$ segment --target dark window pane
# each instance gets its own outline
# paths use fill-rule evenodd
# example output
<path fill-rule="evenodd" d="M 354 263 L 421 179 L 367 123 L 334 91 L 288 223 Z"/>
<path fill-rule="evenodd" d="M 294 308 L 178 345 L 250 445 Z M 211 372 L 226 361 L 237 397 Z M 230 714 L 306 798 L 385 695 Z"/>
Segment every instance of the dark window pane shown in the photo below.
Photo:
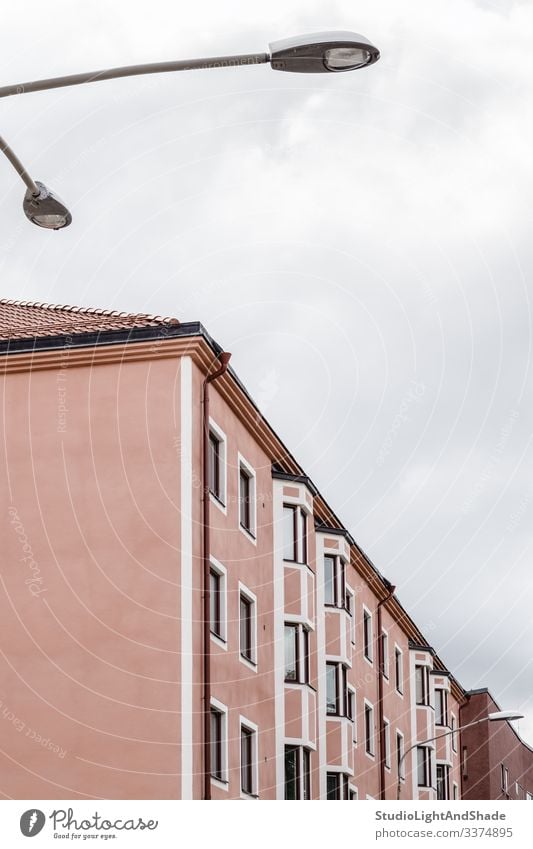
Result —
<path fill-rule="evenodd" d="M 210 623 L 211 631 L 216 635 L 221 636 L 220 597 L 220 587 L 221 579 L 219 574 L 212 571 L 210 573 Z"/>
<path fill-rule="evenodd" d="M 222 714 L 218 711 L 212 709 L 210 714 L 211 720 L 211 774 L 218 779 L 223 779 L 222 768 Z"/>
<path fill-rule="evenodd" d="M 365 705 L 364 713 L 365 729 L 365 749 L 368 754 L 374 754 L 374 743 L 373 710 L 369 705 Z"/>
<path fill-rule="evenodd" d="M 426 668 L 423 666 L 415 666 L 415 678 L 416 700 L 416 704 L 423 705 L 427 704 L 426 673 Z"/>
<path fill-rule="evenodd" d="M 417 749 L 417 780 L 418 786 L 426 787 L 430 786 L 431 769 L 430 768 L 430 750 L 425 746 L 419 746 Z"/>
<path fill-rule="evenodd" d="M 447 800 L 449 797 L 449 773 L 447 765 L 437 764 L 436 769 L 437 795 L 437 799 L 442 800 Z"/>
<path fill-rule="evenodd" d="M 298 626 L 294 625 L 285 625 L 285 680 L 290 681 L 298 681 Z"/>
<path fill-rule="evenodd" d="M 219 499 L 221 498 L 221 470 L 220 441 L 211 431 L 209 435 L 208 458 L 208 473 L 209 489 L 212 494 Z"/>
<path fill-rule="evenodd" d="M 304 800 L 311 800 L 311 752 L 307 749 L 303 749 L 303 796 Z"/>
<path fill-rule="evenodd" d="M 299 749 L 295 746 L 285 746 L 285 800 L 297 800 L 300 798 L 299 785 Z"/>
<path fill-rule="evenodd" d="M 250 477 L 245 470 L 241 468 L 240 471 L 240 523 L 246 530 L 251 531 L 251 486 Z"/>
<path fill-rule="evenodd" d="M 337 665 L 328 663 L 326 666 L 326 689 L 327 711 L 328 714 L 338 714 L 338 695 L 337 672 Z"/>
<path fill-rule="evenodd" d="M 363 617 L 363 631 L 364 653 L 366 658 L 372 661 L 372 628 L 371 617 L 369 613 L 365 611 Z"/>
<path fill-rule="evenodd" d="M 332 605 L 336 604 L 336 558 L 332 556 L 326 555 L 324 559 L 325 575 L 325 595 L 324 599 L 326 604 L 330 604 Z"/>
<path fill-rule="evenodd" d="M 305 628 L 303 628 L 302 633 L 303 654 L 302 661 L 302 683 L 309 683 L 310 679 L 310 666 L 309 643 L 309 631 Z"/>
<path fill-rule="evenodd" d="M 297 560 L 296 543 L 296 507 L 285 505 L 283 511 L 283 559 L 293 561 Z"/>
<path fill-rule="evenodd" d="M 242 791 L 249 794 L 253 794 L 253 732 L 245 728 L 241 728 L 241 787 Z"/>
<path fill-rule="evenodd" d="M 338 773 L 327 773 L 327 800 L 340 800 L 340 777 Z"/>
<path fill-rule="evenodd" d="M 240 601 L 240 651 L 242 656 L 253 662 L 252 645 L 252 602 L 241 594 Z"/>
<path fill-rule="evenodd" d="M 308 560 L 307 528 L 307 516 L 304 511 L 300 510 L 301 520 L 301 562 L 307 564 Z"/>

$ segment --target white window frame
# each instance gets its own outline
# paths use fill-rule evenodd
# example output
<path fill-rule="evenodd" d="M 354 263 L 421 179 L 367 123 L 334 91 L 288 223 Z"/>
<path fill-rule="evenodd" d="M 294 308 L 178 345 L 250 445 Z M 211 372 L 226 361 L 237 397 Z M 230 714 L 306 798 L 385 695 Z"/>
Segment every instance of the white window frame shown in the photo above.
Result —
<path fill-rule="evenodd" d="M 359 797 L 358 794 L 358 790 L 356 786 L 349 782 L 348 787 L 349 793 L 354 793 L 354 797 L 357 801 Z"/>
<path fill-rule="evenodd" d="M 369 665 L 373 666 L 374 654 L 374 632 L 373 613 L 363 604 L 362 628 L 363 626 L 363 655 L 364 659 Z M 365 648 L 365 615 L 369 616 L 370 630 L 370 637 L 369 646 L 370 652 L 369 657 L 366 653 Z"/>
<path fill-rule="evenodd" d="M 457 753 L 458 750 L 457 745 L 457 731 L 456 733 L 457 726 L 457 722 L 456 715 L 452 712 L 450 712 L 450 720 L 452 733 L 451 736 L 451 747 L 453 752 Z"/>
<path fill-rule="evenodd" d="M 395 745 L 396 743 L 396 757 L 398 752 L 398 740 L 400 740 L 400 745 L 399 749 L 400 753 L 400 757 L 402 758 L 399 771 L 399 777 L 400 781 L 405 782 L 405 737 L 400 729 L 396 728 Z"/>
<path fill-rule="evenodd" d="M 389 654 L 389 635 L 387 630 L 382 627 L 381 634 L 381 648 L 383 667 L 383 675 L 388 682 L 390 673 Z"/>
<path fill-rule="evenodd" d="M 219 500 L 209 489 L 210 501 L 225 515 L 227 515 L 227 438 L 224 432 L 210 416 L 209 421 L 209 431 L 219 440 L 221 448 L 220 457 L 221 494 L 222 498 Z"/>
<path fill-rule="evenodd" d="M 350 618 L 350 638 L 352 645 L 356 645 L 356 595 L 354 590 L 346 582 L 346 596 L 350 596 L 351 600 L 352 613 L 350 615 L 346 607 L 346 611 Z"/>
<path fill-rule="evenodd" d="M 238 451 L 237 476 L 237 501 L 238 507 L 237 516 L 238 526 L 243 535 L 255 545 L 257 545 L 257 482 L 255 470 L 245 458 Z M 251 526 L 250 530 L 246 529 L 241 523 L 240 518 L 240 479 L 241 469 L 244 470 L 250 479 L 250 512 Z"/>
<path fill-rule="evenodd" d="M 240 795 L 241 799 L 251 799 L 259 796 L 259 766 L 258 750 L 259 730 L 258 725 L 241 715 L 239 717 L 239 777 Z M 252 770 L 252 793 L 248 794 L 242 790 L 242 749 L 241 736 L 242 728 L 253 733 L 252 742 L 252 755 L 253 759 Z"/>
<path fill-rule="evenodd" d="M 286 666 L 286 659 L 284 656 L 284 684 L 289 687 L 293 686 L 301 688 L 303 686 L 310 686 L 311 682 L 311 658 L 312 654 L 311 647 L 311 634 L 314 632 L 309 627 L 308 623 L 299 619 L 292 619 L 289 617 L 284 620 L 284 628 L 289 627 L 296 628 L 297 652 L 298 652 L 297 663 L 297 679 L 293 680 L 285 678 Z M 305 645 L 304 630 L 307 634 L 307 643 L 308 653 L 304 651 Z M 306 677 L 302 674 L 305 669 L 307 665 L 308 677 L 308 681 L 301 680 Z"/>
<path fill-rule="evenodd" d="M 502 792 L 509 796 L 509 770 L 502 762 L 501 767 L 501 786 Z"/>
<path fill-rule="evenodd" d="M 395 642 L 394 645 L 394 660 L 395 692 L 403 698 L 404 692 L 404 653 L 400 646 Z M 397 680 L 396 679 L 396 654 L 398 651 L 400 672 L 399 681 L 401 689 L 399 689 Z"/>
<path fill-rule="evenodd" d="M 303 565 L 308 565 L 309 557 L 309 546 L 311 522 L 311 515 L 306 505 L 285 500 L 282 505 L 283 517 L 283 547 L 284 550 L 285 517 L 285 510 L 295 511 L 296 517 L 296 537 L 295 539 L 296 559 L 286 558 L 283 550 L 283 561 L 288 564 Z M 302 533 L 304 520 L 306 529 L 305 542 L 304 546 L 304 534 Z M 304 547 L 306 556 L 304 559 Z"/>
<path fill-rule="evenodd" d="M 452 800 L 458 800 L 459 798 L 459 790 L 458 783 L 454 781 L 452 784 Z"/>
<path fill-rule="evenodd" d="M 357 741 L 358 737 L 357 732 L 357 693 L 356 688 L 352 685 L 348 684 L 347 689 L 349 693 L 353 694 L 353 698 L 354 712 L 352 720 L 352 726 L 353 744 L 357 746 Z"/>
<path fill-rule="evenodd" d="M 210 560 L 210 570 L 219 575 L 220 581 L 220 613 L 221 633 L 219 637 L 210 630 L 210 636 L 212 641 L 217 645 L 227 651 L 228 640 L 227 625 L 227 572 L 226 567 L 211 555 Z"/>
<path fill-rule="evenodd" d="M 228 706 L 211 696 L 210 703 L 210 707 L 215 709 L 222 715 L 221 730 L 222 739 L 221 744 L 221 770 L 223 777 L 222 781 L 212 775 L 210 777 L 212 784 L 225 791 L 228 792 L 229 788 L 228 753 Z"/>
<path fill-rule="evenodd" d="M 253 671 L 257 673 L 258 665 L 257 638 L 257 621 L 258 617 L 257 606 L 257 596 L 245 585 L 239 581 L 238 586 L 238 605 L 237 612 L 238 630 L 239 652 L 239 658 L 240 662 Z M 251 632 L 252 640 L 251 653 L 252 657 L 251 661 L 242 655 L 241 650 L 240 606 L 241 595 L 245 597 L 251 604 L 252 622 Z"/>
<path fill-rule="evenodd" d="M 373 704 L 369 700 L 365 698 L 364 701 L 363 717 L 364 727 L 364 745 L 365 755 L 372 760 L 375 760 L 376 744 L 375 714 L 375 709 Z M 367 713 L 366 708 L 370 708 L 371 714 L 371 736 L 372 750 L 370 753 L 367 749 L 366 717 Z"/>
<path fill-rule="evenodd" d="M 383 717 L 384 733 L 384 739 L 385 743 L 384 750 L 384 754 L 385 768 L 391 771 L 391 725 L 389 720 L 385 717 Z"/>

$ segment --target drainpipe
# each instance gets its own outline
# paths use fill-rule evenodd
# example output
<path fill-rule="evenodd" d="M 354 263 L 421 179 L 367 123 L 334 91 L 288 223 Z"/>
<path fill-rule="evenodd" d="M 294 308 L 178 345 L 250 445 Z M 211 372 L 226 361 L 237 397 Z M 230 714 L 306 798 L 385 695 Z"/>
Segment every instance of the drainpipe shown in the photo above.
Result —
<path fill-rule="evenodd" d="M 208 474 L 209 444 L 209 385 L 224 374 L 227 370 L 231 354 L 223 351 L 218 357 L 220 365 L 216 371 L 206 377 L 203 382 L 203 428 L 202 497 L 203 564 L 203 687 L 204 709 L 204 800 L 211 800 L 211 754 L 210 713 L 211 691 L 210 618 L 210 503 Z"/>
<path fill-rule="evenodd" d="M 382 625 L 382 607 L 394 594 L 396 587 L 387 581 L 388 595 L 377 604 L 377 634 L 378 650 L 377 654 L 378 660 L 378 701 L 379 753 L 380 770 L 379 779 L 379 796 L 380 800 L 385 800 L 386 796 L 385 789 L 385 732 L 384 719 L 383 690 L 384 686 L 383 681 L 384 676 L 385 660 L 383 654 Z"/>

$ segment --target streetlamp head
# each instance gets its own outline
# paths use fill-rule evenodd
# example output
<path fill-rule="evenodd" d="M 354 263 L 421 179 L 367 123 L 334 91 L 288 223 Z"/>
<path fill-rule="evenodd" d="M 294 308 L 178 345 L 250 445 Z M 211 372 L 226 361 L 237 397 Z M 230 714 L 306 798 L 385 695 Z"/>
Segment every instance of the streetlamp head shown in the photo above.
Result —
<path fill-rule="evenodd" d="M 497 712 L 489 713 L 487 718 L 491 721 L 500 721 L 507 720 L 509 721 L 523 719 L 524 716 L 515 711 L 499 711 Z"/>
<path fill-rule="evenodd" d="M 57 230 L 68 226 L 72 222 L 72 217 L 68 209 L 59 198 L 46 187 L 43 183 L 36 181 L 36 185 L 39 189 L 39 195 L 33 194 L 30 189 L 26 191 L 23 202 L 23 207 L 26 217 L 33 223 L 42 228 Z"/>
<path fill-rule="evenodd" d="M 355 33 L 342 31 L 338 32 L 329 32 L 317 33 L 289 38 L 274 42 L 269 45 L 271 67 L 276 70 L 305 73 L 319 73 L 336 72 L 354 70 L 375 63 L 380 57 L 379 50 L 363 36 Z"/>

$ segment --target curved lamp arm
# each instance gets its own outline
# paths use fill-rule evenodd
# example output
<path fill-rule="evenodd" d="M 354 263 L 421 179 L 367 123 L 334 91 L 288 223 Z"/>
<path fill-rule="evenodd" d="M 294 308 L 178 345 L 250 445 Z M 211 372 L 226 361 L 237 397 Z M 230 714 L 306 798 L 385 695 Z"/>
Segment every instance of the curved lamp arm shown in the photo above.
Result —
<path fill-rule="evenodd" d="M 0 98 L 100 81 L 133 76 L 189 70 L 206 69 L 270 63 L 270 53 L 257 53 L 188 60 L 182 60 L 125 66 L 51 78 L 0 87 Z M 38 196 L 40 192 L 39 188 L 30 176 L 14 152 L 4 139 L 0 135 L 0 148 L 22 179 L 33 196 Z"/>
<path fill-rule="evenodd" d="M 4 138 L 0 135 L 0 149 L 2 152 L 13 166 L 33 196 L 38 196 L 40 192 L 39 188 L 28 173 L 22 163 L 8 144 Z"/>
<path fill-rule="evenodd" d="M 51 78 L 0 87 L 0 98 L 22 94 L 113 79 L 133 76 L 189 70 L 208 69 L 248 65 L 263 64 L 270 62 L 270 54 L 266 53 L 244 54 L 189 60 L 181 60 L 125 66 Z"/>

